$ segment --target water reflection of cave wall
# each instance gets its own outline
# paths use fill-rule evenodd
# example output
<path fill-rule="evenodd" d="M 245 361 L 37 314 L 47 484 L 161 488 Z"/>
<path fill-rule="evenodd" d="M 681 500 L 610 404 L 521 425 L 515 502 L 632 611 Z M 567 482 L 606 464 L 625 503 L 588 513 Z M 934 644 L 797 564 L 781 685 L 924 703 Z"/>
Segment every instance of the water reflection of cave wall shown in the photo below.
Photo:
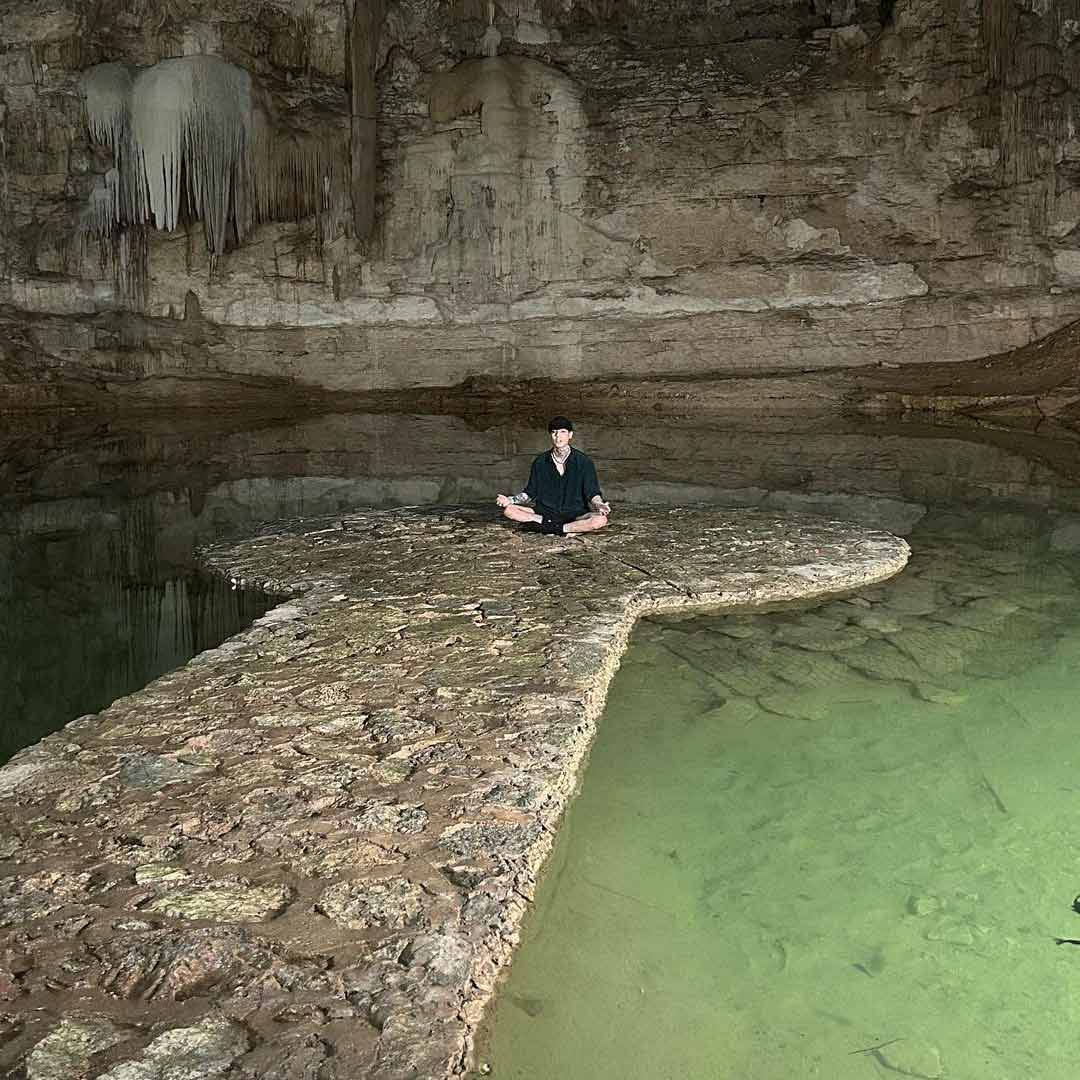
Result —
<path fill-rule="evenodd" d="M 220 578 L 198 574 L 180 564 L 167 554 L 176 539 L 164 535 L 157 511 L 160 500 L 148 496 L 107 510 L 82 501 L 44 513 L 41 506 L 29 514 L 40 531 L 10 528 L 14 514 L 0 514 L 0 689 L 0 760 L 79 714 L 95 711 L 232 635 L 268 608 L 269 599 L 254 591 L 237 590 Z"/>
<path fill-rule="evenodd" d="M 154 561 L 184 562 L 193 544 L 270 519 L 333 513 L 356 506 L 486 501 L 497 491 L 521 487 L 532 456 L 547 444 L 543 417 L 476 427 L 455 416 L 363 415 L 322 416 L 294 424 L 247 430 L 97 435 L 67 442 L 62 434 L 3 447 L 21 531 L 34 534 L 58 527 L 101 529 L 114 504 L 137 498 L 152 498 Z M 855 509 L 873 499 L 933 505 L 1001 499 L 1063 510 L 1080 509 L 1080 452 L 1074 444 L 1003 431 L 846 424 L 835 418 L 801 418 L 795 431 L 789 418 L 713 418 L 691 421 L 667 418 L 628 423 L 580 418 L 575 443 L 595 456 L 604 487 L 622 503 L 723 501 L 746 504 L 769 500 L 826 499 Z"/>

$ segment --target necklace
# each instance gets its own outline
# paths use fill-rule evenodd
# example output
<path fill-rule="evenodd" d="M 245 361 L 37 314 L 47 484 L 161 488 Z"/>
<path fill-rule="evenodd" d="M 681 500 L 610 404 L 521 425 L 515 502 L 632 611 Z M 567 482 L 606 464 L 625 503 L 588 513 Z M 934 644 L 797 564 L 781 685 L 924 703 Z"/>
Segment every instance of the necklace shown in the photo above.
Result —
<path fill-rule="evenodd" d="M 551 454 L 553 461 L 558 465 L 564 464 L 568 460 L 571 451 L 569 446 L 567 446 L 561 450 L 561 451 L 555 448 L 552 449 Z"/>

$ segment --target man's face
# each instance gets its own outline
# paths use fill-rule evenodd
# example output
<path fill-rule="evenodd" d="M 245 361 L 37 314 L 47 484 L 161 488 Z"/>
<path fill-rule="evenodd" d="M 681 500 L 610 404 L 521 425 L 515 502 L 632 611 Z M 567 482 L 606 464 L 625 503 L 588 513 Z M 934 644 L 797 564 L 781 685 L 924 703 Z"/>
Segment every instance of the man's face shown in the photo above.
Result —
<path fill-rule="evenodd" d="M 573 436 L 573 432 L 565 428 L 560 428 L 550 432 L 550 434 L 554 448 L 561 450 L 569 445 Z"/>

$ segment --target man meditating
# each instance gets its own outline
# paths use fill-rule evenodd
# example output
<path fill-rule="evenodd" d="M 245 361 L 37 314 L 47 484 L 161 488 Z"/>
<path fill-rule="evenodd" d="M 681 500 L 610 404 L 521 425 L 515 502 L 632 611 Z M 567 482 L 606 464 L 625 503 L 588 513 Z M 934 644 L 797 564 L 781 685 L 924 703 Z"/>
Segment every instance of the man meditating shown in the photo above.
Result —
<path fill-rule="evenodd" d="M 527 529 L 553 535 L 573 534 L 597 530 L 606 526 L 611 508 L 604 500 L 599 487 L 595 466 L 587 455 L 571 448 L 573 424 L 567 417 L 557 416 L 549 421 L 548 427 L 552 442 L 552 449 L 536 457 L 532 464 L 529 480 L 524 490 L 515 496 L 497 495 L 496 502 L 506 517 Z M 531 502 L 535 506 L 531 510 L 526 504 Z"/>

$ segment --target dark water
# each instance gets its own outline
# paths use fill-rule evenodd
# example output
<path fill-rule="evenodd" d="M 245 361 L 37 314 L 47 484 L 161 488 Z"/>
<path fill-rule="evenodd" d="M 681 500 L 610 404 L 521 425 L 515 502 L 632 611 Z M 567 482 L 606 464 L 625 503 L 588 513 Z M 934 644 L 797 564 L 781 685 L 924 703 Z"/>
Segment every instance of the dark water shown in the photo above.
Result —
<path fill-rule="evenodd" d="M 97 426 L 29 425 L 0 432 L 0 758 L 87 711 L 92 712 L 239 630 L 268 607 L 269 598 L 234 590 L 198 572 L 195 547 L 277 519 L 324 515 L 366 506 L 490 501 L 495 492 L 521 489 L 532 456 L 547 445 L 542 423 L 533 418 L 471 421 L 456 416 L 368 415 L 319 416 L 296 422 L 253 420 L 116 421 Z M 575 443 L 596 457 L 604 490 L 614 504 L 613 527 L 637 504 L 721 504 L 824 512 L 908 533 L 933 507 L 1011 504 L 1067 526 L 1080 507 L 1080 453 L 1071 437 L 1036 437 L 1003 429 L 866 424 L 826 417 L 786 418 L 713 417 L 695 420 L 579 420 Z"/>
<path fill-rule="evenodd" d="M 110 499 L 110 509 L 96 508 L 93 514 L 39 521 L 33 531 L 19 531 L 17 510 L 0 515 L 7 528 L 0 536 L 4 556 L 0 573 L 0 762 L 79 715 L 96 711 L 243 629 L 275 603 L 273 598 L 257 590 L 238 589 L 219 576 L 199 572 L 191 551 L 174 555 L 161 551 L 153 505 Z"/>

